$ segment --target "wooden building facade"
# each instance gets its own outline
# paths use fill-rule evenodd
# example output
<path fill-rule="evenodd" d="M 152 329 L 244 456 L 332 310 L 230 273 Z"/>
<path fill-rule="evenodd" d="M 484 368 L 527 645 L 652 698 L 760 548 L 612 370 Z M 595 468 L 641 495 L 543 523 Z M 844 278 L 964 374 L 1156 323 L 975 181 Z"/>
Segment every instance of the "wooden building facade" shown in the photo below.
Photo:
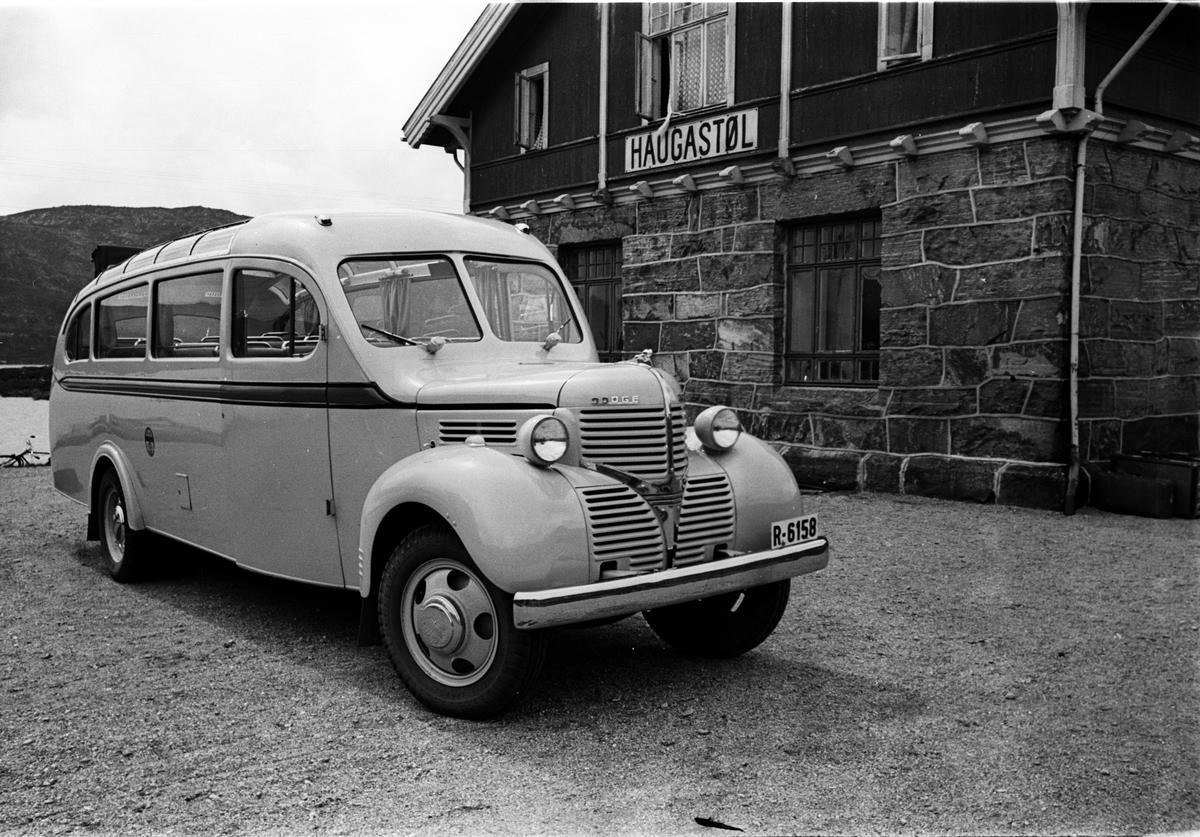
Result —
<path fill-rule="evenodd" d="M 657 364 L 677 376 L 692 409 L 721 402 L 737 408 L 751 431 L 778 446 L 804 484 L 963 497 L 1052 508 L 1071 507 L 1088 485 L 1080 470 L 1122 452 L 1200 453 L 1200 50 L 1200 8 L 1152 3 L 810 3 L 509 4 L 487 8 L 404 127 L 406 142 L 454 151 L 465 168 L 464 211 L 528 225 L 556 254 L 584 301 L 605 360 L 654 349 Z"/>

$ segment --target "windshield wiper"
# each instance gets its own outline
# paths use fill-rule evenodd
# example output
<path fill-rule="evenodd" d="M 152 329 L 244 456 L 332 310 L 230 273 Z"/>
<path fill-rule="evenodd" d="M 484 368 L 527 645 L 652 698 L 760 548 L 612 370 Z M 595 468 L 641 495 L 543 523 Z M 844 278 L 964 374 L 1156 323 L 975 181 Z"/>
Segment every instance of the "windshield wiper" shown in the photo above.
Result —
<path fill-rule="evenodd" d="M 359 323 L 361 328 L 374 332 L 389 338 L 399 343 L 407 345 L 422 345 L 419 341 L 406 337 L 363 323 Z"/>

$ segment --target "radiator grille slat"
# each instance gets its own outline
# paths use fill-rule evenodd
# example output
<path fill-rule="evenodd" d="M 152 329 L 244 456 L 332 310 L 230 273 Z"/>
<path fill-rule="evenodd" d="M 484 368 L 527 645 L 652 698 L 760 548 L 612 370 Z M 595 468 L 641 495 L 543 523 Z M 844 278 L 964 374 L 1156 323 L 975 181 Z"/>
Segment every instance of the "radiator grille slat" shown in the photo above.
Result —
<path fill-rule="evenodd" d="M 660 524 L 652 509 L 629 486 L 618 485 L 584 488 L 580 489 L 585 508 L 587 526 L 596 562 L 617 561 L 619 567 L 637 570 L 660 569 L 664 562 L 664 542 Z"/>
<path fill-rule="evenodd" d="M 723 473 L 690 478 L 684 492 L 680 515 L 680 521 L 676 543 L 677 547 L 674 566 L 685 566 L 702 561 L 704 557 L 704 546 L 712 544 L 727 544 L 732 541 L 734 533 L 734 505 L 732 492 L 727 476 Z"/>
<path fill-rule="evenodd" d="M 667 413 L 659 409 L 629 408 L 614 408 L 580 411 L 583 457 L 629 472 L 647 481 L 660 481 L 666 478 L 671 465 L 679 475 L 686 470 L 687 456 L 684 444 L 684 414 L 681 406 L 675 405 Z"/>

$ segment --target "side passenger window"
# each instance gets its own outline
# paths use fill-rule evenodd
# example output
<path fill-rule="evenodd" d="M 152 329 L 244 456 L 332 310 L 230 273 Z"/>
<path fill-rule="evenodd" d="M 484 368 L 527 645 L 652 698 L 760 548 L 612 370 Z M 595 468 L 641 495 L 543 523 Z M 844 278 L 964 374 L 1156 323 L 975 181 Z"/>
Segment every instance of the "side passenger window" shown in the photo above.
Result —
<path fill-rule="evenodd" d="M 219 355 L 222 290 L 222 273 L 212 273 L 160 281 L 156 286 L 153 326 L 153 355 L 157 358 L 215 358 Z"/>
<path fill-rule="evenodd" d="M 149 293 L 148 285 L 140 285 L 105 298 L 98 302 L 96 352 L 96 358 L 144 358 L 146 347 L 147 304 Z"/>
<path fill-rule="evenodd" d="M 91 331 L 91 304 L 89 303 L 77 311 L 72 318 L 65 332 L 65 354 L 68 361 L 88 359 L 90 353 Z"/>
<path fill-rule="evenodd" d="M 247 269 L 238 271 L 234 277 L 233 353 L 235 357 L 302 357 L 315 350 L 320 338 L 320 318 L 316 302 L 311 293 L 300 281 L 287 274 L 267 270 Z"/>

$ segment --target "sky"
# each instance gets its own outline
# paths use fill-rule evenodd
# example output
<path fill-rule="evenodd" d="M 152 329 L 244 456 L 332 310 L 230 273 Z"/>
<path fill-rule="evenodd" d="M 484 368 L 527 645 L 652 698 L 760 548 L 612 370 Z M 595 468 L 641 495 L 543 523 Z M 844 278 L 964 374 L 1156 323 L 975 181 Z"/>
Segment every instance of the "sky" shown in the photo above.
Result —
<path fill-rule="evenodd" d="M 451 156 L 438 147 L 411 148 L 402 138 L 402 126 L 486 5 L 482 2 L 447 0 L 379 4 L 265 5 L 255 2 L 196 5 L 12 5 L 0 0 L 0 216 L 36 208 L 84 204 L 176 207 L 198 205 L 252 215 L 284 210 L 418 208 L 461 213 L 462 175 Z"/>

